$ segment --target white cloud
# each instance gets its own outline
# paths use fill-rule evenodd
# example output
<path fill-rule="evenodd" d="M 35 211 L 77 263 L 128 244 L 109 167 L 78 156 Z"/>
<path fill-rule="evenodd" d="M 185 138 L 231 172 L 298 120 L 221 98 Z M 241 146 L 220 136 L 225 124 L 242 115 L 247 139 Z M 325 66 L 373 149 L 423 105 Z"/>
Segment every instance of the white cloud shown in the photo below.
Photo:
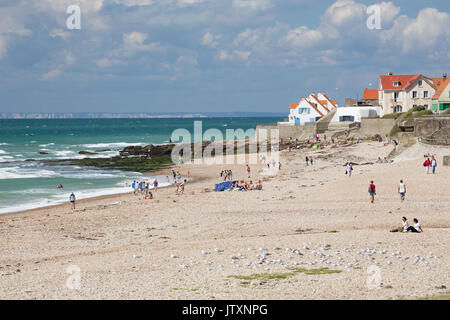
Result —
<path fill-rule="evenodd" d="M 50 31 L 50 37 L 54 38 L 59 37 L 63 39 L 67 39 L 71 34 L 71 33 L 65 30 L 56 28 Z"/>
<path fill-rule="evenodd" d="M 106 58 L 107 57 L 100 59 L 96 59 L 95 63 L 98 67 L 105 68 L 116 65 L 121 65 L 125 63 L 121 61 L 116 59 Z"/>
<path fill-rule="evenodd" d="M 271 0 L 233 0 L 232 3 L 233 7 L 240 8 L 255 10 L 266 10 L 272 7 L 273 5 Z"/>
<path fill-rule="evenodd" d="M 317 30 L 311 30 L 304 26 L 303 26 L 290 30 L 289 30 L 285 37 L 281 38 L 281 43 L 298 48 L 305 48 L 312 47 L 320 43 L 324 38 L 323 34 Z"/>
<path fill-rule="evenodd" d="M 251 54 L 251 51 L 235 50 L 231 52 L 229 52 L 225 50 L 220 50 L 219 55 L 219 59 L 223 61 L 229 60 L 230 61 L 234 61 L 238 60 L 243 61 L 247 61 L 249 58 Z"/>
<path fill-rule="evenodd" d="M 213 35 L 212 33 L 208 32 L 206 33 L 205 33 L 202 39 L 202 44 L 206 46 L 208 46 L 214 48 L 218 46 L 218 40 L 219 40 L 221 36 L 219 35 Z"/>
<path fill-rule="evenodd" d="M 59 69 L 55 69 L 43 74 L 42 73 L 41 79 L 45 81 L 58 77 L 61 75 L 61 71 Z"/>

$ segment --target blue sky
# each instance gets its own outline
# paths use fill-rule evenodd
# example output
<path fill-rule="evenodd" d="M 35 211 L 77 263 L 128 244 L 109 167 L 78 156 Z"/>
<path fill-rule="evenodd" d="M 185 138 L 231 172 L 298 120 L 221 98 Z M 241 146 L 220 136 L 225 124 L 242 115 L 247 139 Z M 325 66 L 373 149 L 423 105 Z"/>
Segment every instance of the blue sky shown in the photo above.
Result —
<path fill-rule="evenodd" d="M 288 112 L 288 105 L 313 91 L 323 91 L 342 104 L 346 97 L 361 97 L 363 88 L 377 87 L 379 75 L 392 71 L 396 73 L 422 73 L 429 76 L 439 76 L 450 70 L 450 0 L 430 0 L 426 1 L 404 0 L 382 2 L 361 0 L 139 0 L 1 0 L 0 5 L 0 112 L 234 112 L 239 111 Z M 81 30 L 70 30 L 66 27 L 67 7 L 75 4 L 81 7 Z M 381 29 L 370 30 L 367 26 L 367 6 L 376 5 L 380 8 Z"/>

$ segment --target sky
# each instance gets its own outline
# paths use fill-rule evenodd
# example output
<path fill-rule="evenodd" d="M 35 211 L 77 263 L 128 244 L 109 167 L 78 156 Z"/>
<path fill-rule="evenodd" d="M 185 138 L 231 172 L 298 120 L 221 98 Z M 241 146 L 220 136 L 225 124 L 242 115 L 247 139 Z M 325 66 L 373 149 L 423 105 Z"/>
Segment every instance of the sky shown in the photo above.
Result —
<path fill-rule="evenodd" d="M 377 88 L 380 74 L 422 74 L 433 77 L 450 71 L 450 0 L 402 0 L 381 2 L 374 0 L 104 0 L 0 0 L 0 112 L 241 112 L 289 112 L 289 105 L 312 92 L 322 91 L 342 105 L 346 97 L 361 98 L 364 88 Z M 80 9 L 80 29 L 68 29 L 67 22 L 73 12 L 67 13 L 67 7 L 77 5 Z"/>

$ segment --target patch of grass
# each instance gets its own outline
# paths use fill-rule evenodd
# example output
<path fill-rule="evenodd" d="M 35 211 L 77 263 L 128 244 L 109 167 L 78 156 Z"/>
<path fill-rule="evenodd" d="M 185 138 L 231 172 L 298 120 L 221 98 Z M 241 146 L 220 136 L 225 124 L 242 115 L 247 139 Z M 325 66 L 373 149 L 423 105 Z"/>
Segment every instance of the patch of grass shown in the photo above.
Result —
<path fill-rule="evenodd" d="M 249 281 L 254 280 L 278 280 L 285 279 L 292 276 L 295 276 L 296 274 L 303 273 L 307 275 L 317 275 L 328 274 L 341 273 L 343 270 L 334 270 L 326 268 L 310 269 L 300 268 L 292 269 L 292 272 L 280 273 L 267 273 L 247 275 L 231 275 L 228 277 L 236 279 Z M 245 283 L 243 281 L 241 284 Z"/>
<path fill-rule="evenodd" d="M 441 290 L 446 289 L 448 288 L 444 285 L 440 285 L 442 286 L 437 286 L 436 289 L 440 289 Z"/>
<path fill-rule="evenodd" d="M 396 119 L 398 118 L 403 114 L 405 113 L 389 113 L 391 114 L 386 114 L 381 118 L 386 119 Z"/>
<path fill-rule="evenodd" d="M 332 230 L 327 233 L 335 233 L 340 232 L 336 230 Z"/>
<path fill-rule="evenodd" d="M 247 286 L 250 285 L 250 281 L 242 281 L 239 283 L 243 286 Z"/>
<path fill-rule="evenodd" d="M 397 135 L 399 127 L 398 129 L 398 125 L 395 125 L 391 130 L 389 134 L 391 137 Z"/>

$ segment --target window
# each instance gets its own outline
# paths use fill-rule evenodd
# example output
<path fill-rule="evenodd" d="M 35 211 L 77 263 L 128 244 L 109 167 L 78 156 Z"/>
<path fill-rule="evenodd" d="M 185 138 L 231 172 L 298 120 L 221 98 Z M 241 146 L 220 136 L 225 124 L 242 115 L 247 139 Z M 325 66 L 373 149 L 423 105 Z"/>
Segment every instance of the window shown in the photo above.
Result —
<path fill-rule="evenodd" d="M 413 91 L 412 94 L 412 98 L 415 99 L 417 98 L 417 91 Z"/>
<path fill-rule="evenodd" d="M 419 87 L 423 87 L 423 82 L 424 81 L 420 80 L 419 79 L 418 84 Z"/>
<path fill-rule="evenodd" d="M 424 106 L 425 110 L 428 110 L 428 104 L 425 104 Z"/>
<path fill-rule="evenodd" d="M 397 113 L 402 112 L 402 106 L 398 105 L 399 106 L 395 106 L 394 109 L 394 113 Z"/>
<path fill-rule="evenodd" d="M 423 93 L 423 97 L 426 98 L 428 98 L 428 91 L 424 91 Z"/>
<path fill-rule="evenodd" d="M 398 87 L 400 84 L 400 82 L 398 81 L 394 81 L 393 84 L 394 87 Z"/>

